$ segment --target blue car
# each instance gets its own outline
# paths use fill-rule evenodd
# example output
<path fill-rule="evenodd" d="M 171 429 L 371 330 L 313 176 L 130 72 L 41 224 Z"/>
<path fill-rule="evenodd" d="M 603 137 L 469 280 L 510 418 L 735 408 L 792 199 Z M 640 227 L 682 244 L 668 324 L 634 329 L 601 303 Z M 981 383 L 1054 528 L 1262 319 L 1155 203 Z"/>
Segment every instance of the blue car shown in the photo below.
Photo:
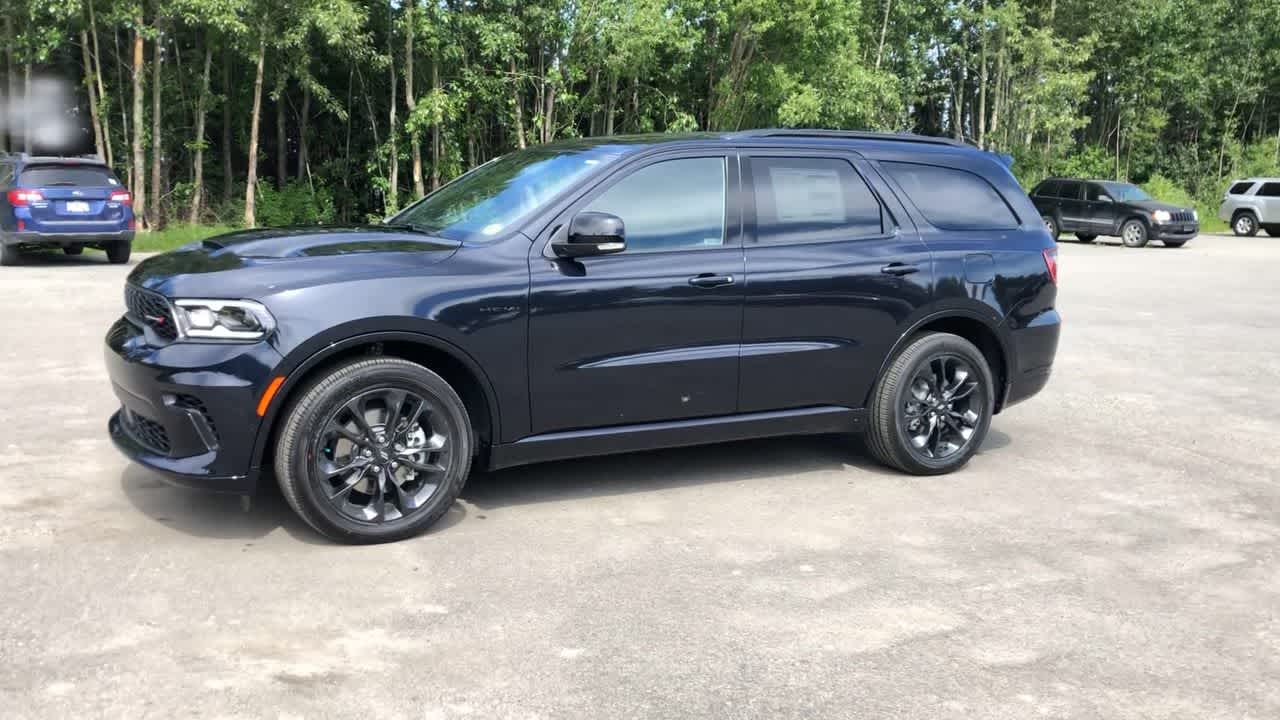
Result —
<path fill-rule="evenodd" d="M 128 261 L 136 228 L 131 195 L 108 166 L 98 159 L 50 157 L 0 154 L 0 265 L 18 265 L 22 250 L 59 247 L 69 255 L 80 254 L 86 246 L 104 250 L 112 263 L 124 263 Z"/>

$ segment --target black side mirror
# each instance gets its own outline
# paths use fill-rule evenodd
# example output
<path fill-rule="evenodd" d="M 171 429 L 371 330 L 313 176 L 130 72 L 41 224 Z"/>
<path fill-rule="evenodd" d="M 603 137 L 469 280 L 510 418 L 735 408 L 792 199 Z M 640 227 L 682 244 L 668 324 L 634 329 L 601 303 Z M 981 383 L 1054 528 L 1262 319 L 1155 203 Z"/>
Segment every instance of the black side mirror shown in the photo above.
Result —
<path fill-rule="evenodd" d="M 612 214 L 595 212 L 583 212 L 575 216 L 570 223 L 567 234 L 557 238 L 551 244 L 552 251 L 559 257 L 569 258 L 618 253 L 626 250 L 624 224 L 622 219 Z"/>

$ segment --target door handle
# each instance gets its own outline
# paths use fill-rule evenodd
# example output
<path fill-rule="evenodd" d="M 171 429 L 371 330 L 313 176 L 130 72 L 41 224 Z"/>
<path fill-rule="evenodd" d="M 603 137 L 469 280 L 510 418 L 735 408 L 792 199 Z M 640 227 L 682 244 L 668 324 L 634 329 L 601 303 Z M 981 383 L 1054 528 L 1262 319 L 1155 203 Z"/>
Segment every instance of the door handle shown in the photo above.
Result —
<path fill-rule="evenodd" d="M 708 273 L 704 273 L 691 278 L 688 281 L 691 286 L 702 288 L 712 288 L 721 286 L 732 285 L 735 278 L 731 275 L 716 275 Z"/>
<path fill-rule="evenodd" d="M 915 273 L 919 271 L 919 267 L 913 264 L 895 262 L 884 266 L 880 269 L 882 273 L 895 276 L 903 276 Z"/>

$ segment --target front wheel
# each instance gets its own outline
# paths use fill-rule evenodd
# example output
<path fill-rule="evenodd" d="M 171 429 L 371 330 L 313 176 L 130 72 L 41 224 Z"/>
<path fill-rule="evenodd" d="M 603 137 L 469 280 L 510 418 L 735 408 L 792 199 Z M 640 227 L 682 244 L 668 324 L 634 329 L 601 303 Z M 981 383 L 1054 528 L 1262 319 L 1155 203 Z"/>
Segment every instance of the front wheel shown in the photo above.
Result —
<path fill-rule="evenodd" d="M 1058 241 L 1060 234 L 1060 227 L 1055 217 L 1048 215 L 1041 217 L 1046 230 L 1056 243 Z"/>
<path fill-rule="evenodd" d="M 1180 248 L 1184 246 L 1189 240 L 1184 239 L 1182 240 L 1163 240 L 1162 242 L 1165 247 L 1174 248 Z"/>
<path fill-rule="evenodd" d="M 1077 233 L 1076 236 L 1078 240 L 1082 243 L 1091 243 L 1095 241 L 1098 235 L 1090 233 Z"/>
<path fill-rule="evenodd" d="M 1121 238 L 1124 245 L 1131 248 L 1140 248 L 1145 246 L 1148 242 L 1149 236 L 1147 226 L 1141 220 L 1131 219 L 1124 223 L 1121 230 Z"/>
<path fill-rule="evenodd" d="M 988 430 L 994 406 L 995 393 L 991 370 L 984 356 L 973 344 L 961 337 L 945 333 L 926 333 L 917 337 L 897 355 L 876 385 L 870 406 L 867 445 L 873 455 L 882 463 L 908 473 L 919 475 L 934 475 L 950 472 L 966 464 L 980 446 Z"/>
<path fill-rule="evenodd" d="M 353 544 L 390 542 L 416 535 L 434 524 L 450 509 L 464 485 L 471 464 L 474 436 L 466 408 L 456 392 L 442 377 L 424 367 L 402 359 L 381 357 L 357 360 L 337 367 L 310 385 L 287 410 L 276 449 L 275 469 L 284 497 L 299 516 L 320 533 L 336 541 Z"/>
<path fill-rule="evenodd" d="M 16 246 L 0 244 L 0 266 L 11 266 L 18 265 L 21 260 L 20 252 Z"/>
<path fill-rule="evenodd" d="M 1280 225 L 1276 225 L 1271 225 L 1263 226 L 1265 231 L 1269 236 L 1274 237 L 1280 237 Z"/>

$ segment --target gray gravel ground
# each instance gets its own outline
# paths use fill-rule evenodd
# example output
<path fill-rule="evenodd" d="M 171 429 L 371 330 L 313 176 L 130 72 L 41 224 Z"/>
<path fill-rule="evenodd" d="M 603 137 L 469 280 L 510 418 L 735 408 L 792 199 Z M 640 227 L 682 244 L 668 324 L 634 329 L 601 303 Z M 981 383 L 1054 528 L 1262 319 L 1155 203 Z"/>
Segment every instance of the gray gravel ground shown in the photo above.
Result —
<path fill-rule="evenodd" d="M 173 489 L 116 455 L 104 431 L 114 404 L 101 359 L 100 338 L 121 308 L 122 269 L 94 253 L 0 270 L 0 604 L 0 717 L 749 718 L 1277 718 L 1280 711 L 1280 239 L 1204 236 L 1180 250 L 1062 244 L 1060 307 L 1067 321 L 1054 378 L 1044 394 L 997 417 L 982 453 L 960 475 L 922 480 L 882 470 L 841 438 L 784 439 L 550 464 L 474 477 L 456 508 L 427 536 L 390 546 L 351 548 L 326 544 L 295 519 L 276 493 L 243 512 L 238 500 Z"/>

